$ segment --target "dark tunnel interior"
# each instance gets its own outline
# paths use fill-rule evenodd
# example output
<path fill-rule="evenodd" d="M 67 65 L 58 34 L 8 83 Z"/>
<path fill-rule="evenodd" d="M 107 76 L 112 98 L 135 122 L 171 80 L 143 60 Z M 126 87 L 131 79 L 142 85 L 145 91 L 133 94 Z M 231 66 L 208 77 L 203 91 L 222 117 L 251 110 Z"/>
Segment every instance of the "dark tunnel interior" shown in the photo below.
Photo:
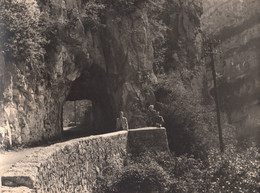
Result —
<path fill-rule="evenodd" d="M 115 131 L 116 121 L 117 114 L 116 103 L 107 85 L 110 84 L 106 75 L 101 69 L 93 68 L 88 71 L 83 71 L 80 77 L 73 82 L 69 93 L 67 97 L 66 102 L 63 108 L 63 124 L 66 128 L 66 126 L 73 126 L 76 135 L 82 136 L 86 136 L 90 135 L 99 134 Z M 64 120 L 64 114 L 69 113 L 64 111 L 64 110 L 69 111 L 70 117 L 70 124 L 68 125 L 68 120 Z M 81 110 L 81 118 L 79 114 L 75 122 L 75 106 L 78 114 Z M 67 102 L 72 104 L 69 108 L 65 109 Z M 84 110 L 85 114 L 82 112 Z"/>

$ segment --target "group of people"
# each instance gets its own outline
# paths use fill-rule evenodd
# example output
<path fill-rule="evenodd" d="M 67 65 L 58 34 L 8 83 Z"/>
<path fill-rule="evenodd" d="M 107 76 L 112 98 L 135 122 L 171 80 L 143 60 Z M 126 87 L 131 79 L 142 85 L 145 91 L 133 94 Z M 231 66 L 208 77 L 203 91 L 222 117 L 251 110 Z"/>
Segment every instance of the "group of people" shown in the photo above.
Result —
<path fill-rule="evenodd" d="M 163 117 L 160 114 L 158 110 L 157 112 L 154 108 L 154 105 L 150 105 L 148 109 L 147 115 L 148 115 L 147 121 L 147 125 L 150 126 L 161 127 L 163 125 L 164 121 Z M 120 111 L 119 116 L 116 121 L 116 130 L 129 130 L 128 122 L 126 117 L 124 117 L 124 115 L 123 111 Z"/>
<path fill-rule="evenodd" d="M 157 112 L 154 108 L 154 105 L 150 105 L 148 109 L 148 126 L 152 126 L 161 127 L 163 125 L 164 121 L 163 117 L 160 114 L 158 110 Z"/>

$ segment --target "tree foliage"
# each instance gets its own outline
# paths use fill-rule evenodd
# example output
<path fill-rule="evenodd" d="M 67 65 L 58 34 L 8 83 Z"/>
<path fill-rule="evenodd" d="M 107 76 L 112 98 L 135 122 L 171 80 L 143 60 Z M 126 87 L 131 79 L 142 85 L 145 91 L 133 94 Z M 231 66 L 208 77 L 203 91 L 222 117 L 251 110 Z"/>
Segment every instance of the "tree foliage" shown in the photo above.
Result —
<path fill-rule="evenodd" d="M 0 12 L 1 34 L 1 41 L 4 46 L 4 50 L 9 59 L 21 60 L 27 62 L 31 68 L 36 61 L 42 61 L 44 57 L 45 51 L 44 46 L 48 42 L 44 34 L 45 29 L 47 24 L 43 18 L 39 8 L 36 1 L 30 1 L 28 0 L 22 1 L 16 0 L 18 1 L 0 1 Z"/>
<path fill-rule="evenodd" d="M 104 3 L 97 0 L 90 0 L 92 1 L 87 1 L 84 5 L 84 11 L 80 16 L 85 25 L 84 25 L 86 29 L 95 30 L 101 25 L 101 20 L 102 14 L 105 10 L 105 8 L 106 8 Z"/>
<path fill-rule="evenodd" d="M 168 136 L 170 149 L 177 153 L 178 155 L 186 153 L 195 155 L 196 157 L 205 158 L 206 155 L 209 148 L 216 145 L 215 117 L 214 108 L 211 106 L 206 107 L 201 105 L 201 101 L 199 97 L 194 91 L 184 83 L 183 76 L 187 76 L 180 74 L 176 73 L 169 76 L 161 76 L 159 80 L 155 94 L 157 101 L 157 106 L 164 118 Z"/>
<path fill-rule="evenodd" d="M 260 183 L 259 185 L 260 177 L 260 155 L 257 148 L 251 147 L 245 150 L 239 150 L 232 146 L 228 146 L 225 153 L 221 154 L 213 150 L 210 152 L 208 160 L 209 164 L 206 170 L 204 170 L 203 177 L 205 184 L 202 184 L 202 189 L 207 190 L 203 192 L 253 192 L 259 192 L 260 188 Z"/>
<path fill-rule="evenodd" d="M 167 166 L 174 164 L 174 160 L 166 153 L 160 153 L 156 155 L 148 151 L 138 157 L 132 157 L 133 159 L 128 160 L 128 165 L 120 169 L 116 169 L 113 174 L 104 174 L 98 178 L 98 182 L 96 187 L 95 192 L 114 193 L 120 192 L 129 193 L 147 192 L 151 192 L 155 191 L 164 193 L 168 192 L 171 182 L 171 177 L 169 171 L 166 170 Z"/>
<path fill-rule="evenodd" d="M 232 146 L 228 146 L 226 153 L 222 154 L 215 150 L 211 150 L 208 157 L 204 162 L 191 156 L 183 155 L 177 157 L 164 153 L 151 154 L 148 151 L 138 158 L 133 159 L 128 162 L 128 165 L 120 169 L 114 169 L 112 173 L 103 173 L 98 178 L 95 192 L 112 193 L 123 193 L 151 192 L 155 191 L 162 193 L 183 193 L 192 192 L 197 193 L 220 192 L 258 192 L 260 186 L 259 182 L 260 178 L 260 156 L 257 149 L 253 147 L 250 148 L 245 151 L 239 151 Z"/>

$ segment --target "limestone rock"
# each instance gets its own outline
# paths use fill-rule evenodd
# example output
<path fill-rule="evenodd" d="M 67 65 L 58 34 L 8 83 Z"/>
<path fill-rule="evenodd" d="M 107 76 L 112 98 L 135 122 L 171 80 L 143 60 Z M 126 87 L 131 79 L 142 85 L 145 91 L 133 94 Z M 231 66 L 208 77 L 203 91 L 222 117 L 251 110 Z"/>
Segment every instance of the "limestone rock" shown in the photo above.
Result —
<path fill-rule="evenodd" d="M 223 0 L 219 1 L 215 0 L 204 0 L 204 13 L 202 19 L 202 28 L 203 32 L 221 41 L 221 42 L 215 49 L 222 52 L 220 56 L 216 56 L 216 60 L 215 64 L 218 77 L 218 86 L 222 113 L 227 115 L 228 122 L 235 125 L 240 130 L 246 133 L 253 129 L 259 129 L 259 119 L 260 115 L 259 100 L 260 87 L 259 86 L 259 74 L 260 70 L 259 63 L 260 62 L 259 57 L 260 26 L 259 22 L 260 14 L 259 10 L 260 2 L 253 0 Z M 212 88 L 212 85 L 209 81 L 209 87 Z M 208 73 L 210 75 L 210 69 Z"/>
<path fill-rule="evenodd" d="M 0 72 L 1 84 L 1 98 L 5 111 L 1 112 L 5 118 L 0 123 L 8 121 L 12 125 L 11 133 L 14 144 L 32 143 L 50 139 L 60 137 L 62 132 L 62 107 L 66 100 L 73 100 L 88 99 L 93 101 L 94 127 L 97 134 L 115 130 L 115 121 L 119 111 L 123 110 L 128 119 L 130 128 L 145 126 L 145 118 L 146 110 L 149 104 L 154 104 L 155 100 L 152 85 L 157 83 L 157 77 L 153 71 L 154 59 L 154 40 L 153 35 L 155 31 L 152 27 L 152 21 L 149 17 L 149 2 L 138 1 L 130 10 L 120 10 L 126 7 L 116 7 L 117 3 L 105 4 L 106 8 L 96 7 L 102 9 L 100 18 L 95 20 L 95 15 L 87 18 L 86 13 L 90 8 L 83 0 L 52 0 L 48 1 L 34 0 L 30 13 L 34 12 L 39 17 L 37 21 L 45 22 L 46 26 L 40 33 L 47 41 L 44 46 L 45 53 L 34 63 L 28 60 L 13 60 L 0 53 L 0 69 L 4 69 L 5 73 Z M 201 5 L 195 1 L 188 0 L 181 4 L 176 0 L 167 10 L 171 14 L 169 22 L 166 22 L 170 30 L 168 35 L 172 45 L 179 44 L 170 48 L 169 52 L 177 62 L 196 65 L 197 59 L 187 59 L 197 57 L 200 53 L 196 53 L 197 44 L 195 40 L 198 36 L 193 34 L 198 32 L 199 25 L 198 20 L 201 10 Z M 42 15 L 45 20 L 40 20 Z M 93 25 L 96 21 L 98 25 Z"/>

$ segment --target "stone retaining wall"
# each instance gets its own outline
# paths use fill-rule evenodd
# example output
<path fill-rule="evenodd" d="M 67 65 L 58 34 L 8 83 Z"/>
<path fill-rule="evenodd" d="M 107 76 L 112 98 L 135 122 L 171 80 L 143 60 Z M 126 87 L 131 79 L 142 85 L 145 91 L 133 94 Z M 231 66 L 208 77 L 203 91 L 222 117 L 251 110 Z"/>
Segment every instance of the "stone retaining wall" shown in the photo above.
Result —
<path fill-rule="evenodd" d="M 17 163 L 6 173 L 2 177 L 2 192 L 18 192 L 22 190 L 25 192 L 92 192 L 93 187 L 95 187 L 97 177 L 101 175 L 101 177 L 103 172 L 112 172 L 116 169 L 120 169 L 126 165 L 129 151 L 132 155 L 138 148 L 138 153 L 151 149 L 153 151 L 169 151 L 168 146 L 165 128 L 145 128 L 128 131 L 121 131 L 97 136 L 93 136 L 76 139 L 42 148 L 25 159 Z"/>

